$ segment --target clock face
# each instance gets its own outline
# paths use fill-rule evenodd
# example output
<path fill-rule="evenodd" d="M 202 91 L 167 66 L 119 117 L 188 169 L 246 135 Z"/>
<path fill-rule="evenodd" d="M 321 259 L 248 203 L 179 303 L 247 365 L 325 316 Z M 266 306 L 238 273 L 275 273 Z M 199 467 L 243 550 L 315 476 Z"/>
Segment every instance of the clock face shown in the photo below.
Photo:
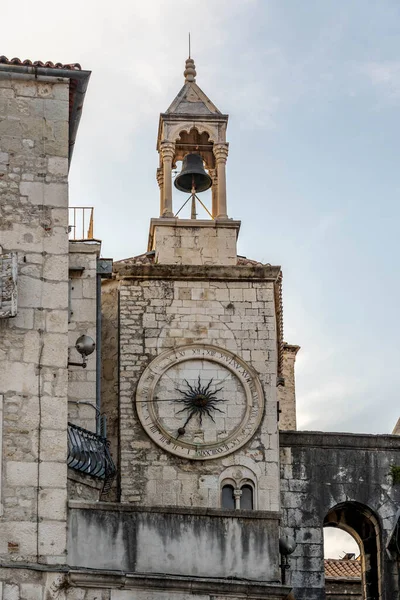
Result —
<path fill-rule="evenodd" d="M 137 389 L 136 406 L 140 421 L 151 438 L 169 452 L 186 458 L 202 460 L 213 458 L 231 453 L 248 441 L 256 430 L 262 417 L 264 404 L 262 389 L 254 371 L 240 359 L 228 351 L 205 345 L 191 345 L 164 353 L 155 359 L 143 373 Z"/>

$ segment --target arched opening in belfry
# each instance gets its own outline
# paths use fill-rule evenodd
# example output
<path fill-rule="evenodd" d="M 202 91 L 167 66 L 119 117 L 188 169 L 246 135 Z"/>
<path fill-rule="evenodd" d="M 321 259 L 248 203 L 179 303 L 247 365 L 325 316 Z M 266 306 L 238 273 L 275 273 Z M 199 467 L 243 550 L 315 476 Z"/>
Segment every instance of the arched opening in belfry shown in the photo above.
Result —
<path fill-rule="evenodd" d="M 344 578 L 347 572 L 348 580 L 352 579 L 351 573 L 356 577 L 357 570 L 361 573 L 360 597 L 364 600 L 382 600 L 382 577 L 381 536 L 379 522 L 373 511 L 366 506 L 356 502 L 345 502 L 337 505 L 328 512 L 323 523 L 325 531 L 333 528 L 341 530 L 351 536 L 358 546 L 352 545 L 350 551 L 345 550 L 343 558 L 349 561 L 357 559 L 355 549 L 359 548 L 359 570 L 350 565 L 330 565 L 326 563 L 326 568 L 334 566 L 339 578 L 341 572 Z M 328 588 L 333 586 L 335 573 L 331 572 L 332 577 L 326 577 L 326 586 L 327 598 L 329 598 Z M 325 537 L 325 545 L 329 539 L 329 532 Z M 348 548 L 352 540 L 350 538 Z"/>
<path fill-rule="evenodd" d="M 189 132 L 185 131 L 181 131 L 175 142 L 175 154 L 173 168 L 173 180 L 182 172 L 183 161 L 186 155 L 191 154 L 199 154 L 203 162 L 203 167 L 210 176 L 213 181 L 213 188 L 216 180 L 216 169 L 215 158 L 213 152 L 213 143 L 209 138 L 209 134 L 205 131 L 201 133 L 194 126 Z M 192 206 L 190 201 L 181 209 L 190 193 L 189 191 L 186 195 L 180 191 L 176 190 L 174 185 L 173 195 L 174 197 L 174 209 L 175 215 L 180 209 L 179 218 L 192 218 Z M 212 199 L 213 189 L 211 188 L 204 192 L 201 192 L 199 197 L 202 203 L 207 207 L 208 211 L 213 212 L 212 203 Z M 195 204 L 196 218 L 209 220 L 210 216 L 198 200 Z"/>

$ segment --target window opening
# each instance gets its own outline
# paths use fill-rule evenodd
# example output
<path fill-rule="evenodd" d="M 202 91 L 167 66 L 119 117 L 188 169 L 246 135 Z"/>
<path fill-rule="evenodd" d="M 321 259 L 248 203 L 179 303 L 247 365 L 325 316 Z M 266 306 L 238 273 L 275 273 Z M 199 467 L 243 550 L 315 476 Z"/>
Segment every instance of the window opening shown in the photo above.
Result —
<path fill-rule="evenodd" d="M 240 509 L 247 510 L 252 510 L 253 508 L 253 488 L 249 485 L 245 485 L 241 487 L 240 505 Z"/>
<path fill-rule="evenodd" d="M 234 489 L 232 485 L 224 485 L 222 489 L 222 507 L 226 509 L 235 509 Z"/>

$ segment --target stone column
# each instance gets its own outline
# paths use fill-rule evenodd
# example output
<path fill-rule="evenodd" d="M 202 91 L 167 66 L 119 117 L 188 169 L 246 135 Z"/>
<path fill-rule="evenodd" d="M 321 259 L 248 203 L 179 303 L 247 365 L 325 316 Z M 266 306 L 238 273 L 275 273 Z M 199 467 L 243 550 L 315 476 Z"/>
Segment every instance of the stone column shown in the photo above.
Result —
<path fill-rule="evenodd" d="M 160 192 L 160 216 L 163 216 L 164 210 L 164 193 L 163 184 L 164 180 L 163 167 L 158 167 L 156 173 L 156 178 L 159 186 Z"/>
<path fill-rule="evenodd" d="M 163 167 L 163 212 L 161 216 L 166 217 L 173 217 L 172 202 L 172 163 L 175 152 L 175 144 L 167 141 L 161 141 L 161 151 Z"/>
<path fill-rule="evenodd" d="M 215 143 L 213 149 L 214 154 L 216 161 L 216 165 L 218 181 L 217 202 L 217 213 L 216 218 L 221 219 L 228 219 L 227 211 L 226 188 L 226 162 L 228 154 L 228 143 Z"/>
<path fill-rule="evenodd" d="M 237 488 L 234 491 L 235 508 L 236 509 L 240 509 L 240 501 L 242 494 L 242 493 L 241 489 Z"/>
<path fill-rule="evenodd" d="M 212 190 L 211 188 L 212 196 L 212 208 L 211 212 L 214 219 L 217 217 L 218 213 L 218 180 L 217 173 L 216 169 L 209 169 L 208 172 L 212 180 Z"/>

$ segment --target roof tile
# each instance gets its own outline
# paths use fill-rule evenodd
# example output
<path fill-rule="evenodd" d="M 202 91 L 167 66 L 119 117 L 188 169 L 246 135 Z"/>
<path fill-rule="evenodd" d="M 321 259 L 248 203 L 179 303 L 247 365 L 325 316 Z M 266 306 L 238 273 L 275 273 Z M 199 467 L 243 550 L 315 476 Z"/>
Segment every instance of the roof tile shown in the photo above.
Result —
<path fill-rule="evenodd" d="M 39 61 L 32 61 L 27 59 L 23 60 L 16 58 L 9 59 L 5 56 L 3 54 L 0 58 L 0 63 L 4 64 L 21 66 L 25 66 L 40 67 L 57 69 L 76 70 L 81 70 L 81 65 L 77 63 L 65 64 L 59 63 L 54 63 L 50 61 L 45 62 Z"/>
<path fill-rule="evenodd" d="M 328 559 L 325 559 L 324 563 L 325 565 L 325 577 L 339 579 L 337 578 L 348 579 L 361 579 L 361 564 L 359 560 Z"/>

